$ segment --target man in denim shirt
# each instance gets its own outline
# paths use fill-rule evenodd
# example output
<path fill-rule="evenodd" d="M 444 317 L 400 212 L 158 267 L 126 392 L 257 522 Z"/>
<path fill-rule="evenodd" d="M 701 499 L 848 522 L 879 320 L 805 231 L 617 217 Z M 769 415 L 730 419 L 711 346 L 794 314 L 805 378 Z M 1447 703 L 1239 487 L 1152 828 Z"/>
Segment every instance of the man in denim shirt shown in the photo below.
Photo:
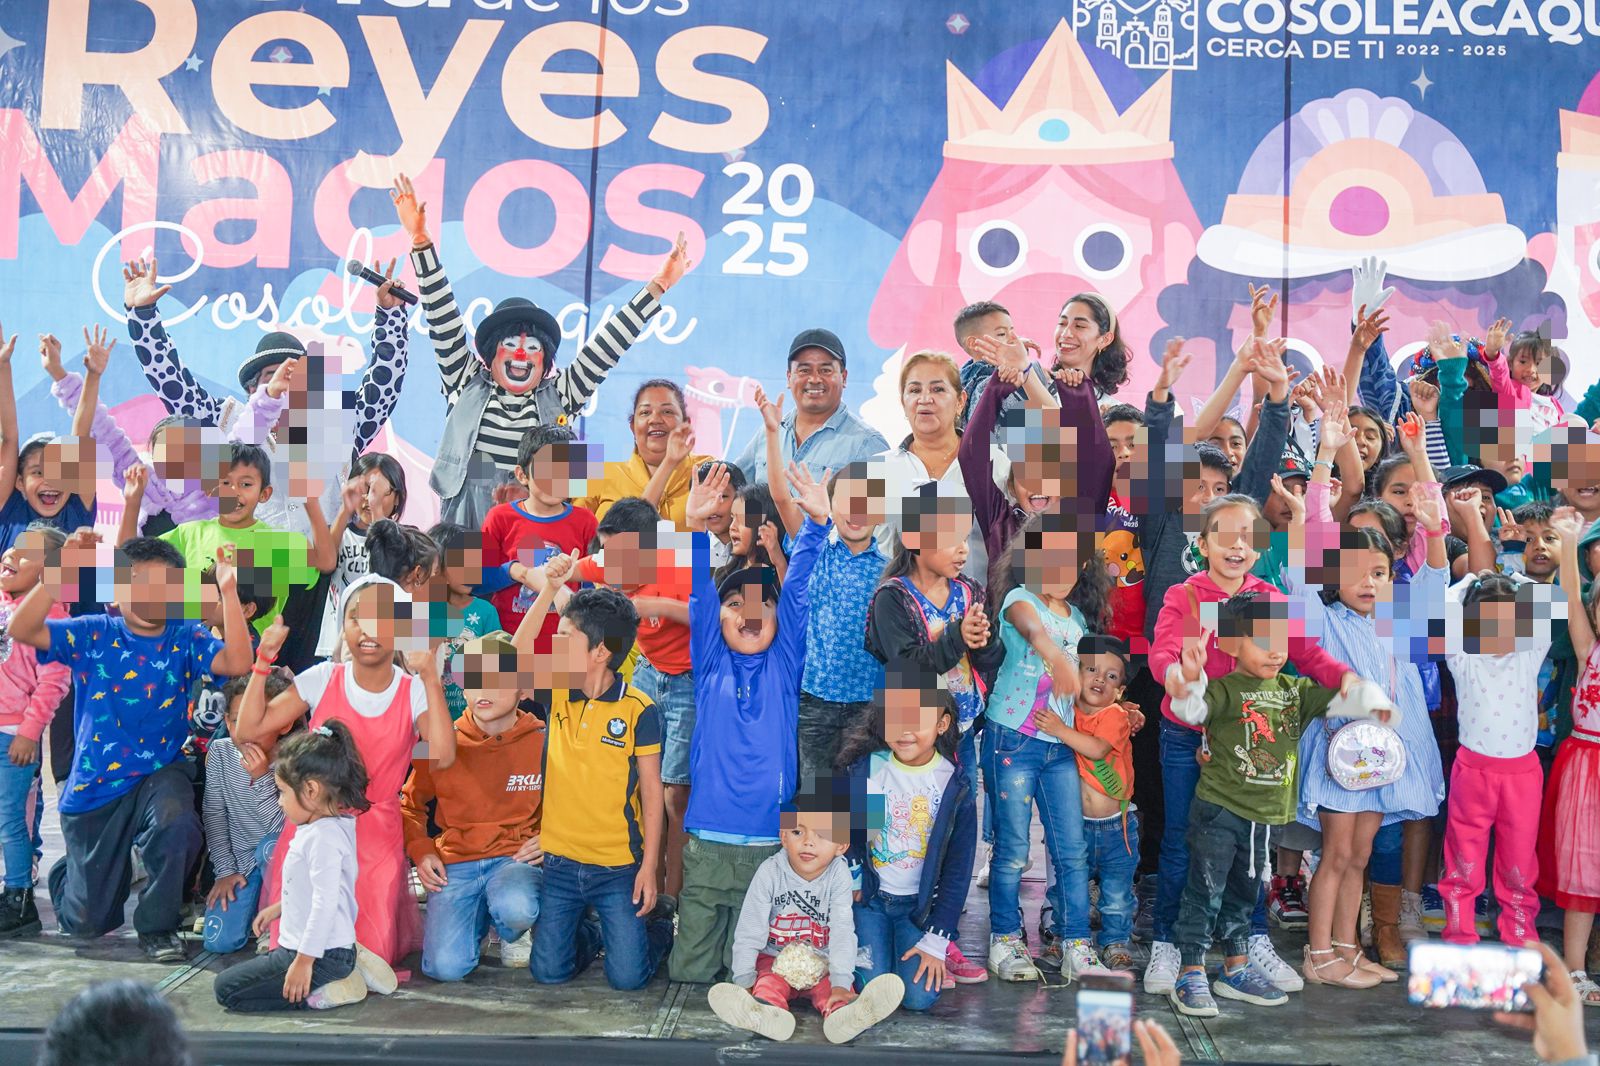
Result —
<path fill-rule="evenodd" d="M 788 382 L 796 409 L 784 416 L 781 426 L 782 460 L 803 463 L 814 478 L 822 478 L 828 470 L 836 472 L 852 462 L 868 459 L 889 449 L 887 440 L 843 406 L 842 399 L 848 375 L 844 347 L 836 334 L 824 329 L 809 329 L 795 336 L 788 354 Z M 765 484 L 768 478 L 764 435 L 758 433 L 735 462 L 752 483 Z"/>

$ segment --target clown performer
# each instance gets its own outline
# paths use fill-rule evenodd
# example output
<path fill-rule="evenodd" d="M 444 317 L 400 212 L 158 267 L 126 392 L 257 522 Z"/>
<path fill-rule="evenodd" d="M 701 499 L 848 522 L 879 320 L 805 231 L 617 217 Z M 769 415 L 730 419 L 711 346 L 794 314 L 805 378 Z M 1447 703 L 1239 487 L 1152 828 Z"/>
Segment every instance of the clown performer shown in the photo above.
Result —
<path fill-rule="evenodd" d="M 572 364 L 557 370 L 553 364 L 562 334 L 554 316 L 525 298 L 503 299 L 475 329 L 469 350 L 466 320 L 458 306 L 426 226 L 425 204 L 418 204 L 409 178 L 399 174 L 392 194 L 400 223 L 413 239 L 412 258 L 449 408 L 429 484 L 442 501 L 441 520 L 481 529 L 497 486 L 504 484 L 516 463 L 518 447 L 527 430 L 538 425 L 565 424 L 583 408 L 660 309 L 660 299 L 690 268 L 685 237 L 681 232 L 666 263 L 649 284 L 599 327 Z"/>

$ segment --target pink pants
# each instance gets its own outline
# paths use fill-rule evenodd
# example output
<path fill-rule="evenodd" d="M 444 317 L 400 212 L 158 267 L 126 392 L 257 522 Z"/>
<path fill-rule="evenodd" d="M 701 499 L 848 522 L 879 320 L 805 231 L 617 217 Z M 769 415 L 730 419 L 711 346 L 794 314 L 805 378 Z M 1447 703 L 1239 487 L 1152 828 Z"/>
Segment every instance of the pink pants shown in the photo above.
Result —
<path fill-rule="evenodd" d="M 1473 902 L 1485 885 L 1484 865 L 1492 830 L 1494 834 L 1494 889 L 1500 906 L 1499 931 L 1502 942 L 1519 946 L 1537 938 L 1535 924 L 1540 902 L 1535 887 L 1538 877 L 1537 842 L 1544 775 L 1536 753 L 1508 759 L 1485 756 L 1463 747 L 1458 751 L 1451 776 L 1447 827 L 1444 842 L 1444 873 L 1438 884 L 1447 916 L 1443 939 L 1454 944 L 1478 942 Z"/>
<path fill-rule="evenodd" d="M 751 993 L 757 999 L 776 1007 L 787 1010 L 792 999 L 800 995 L 808 998 L 819 1013 L 824 1017 L 833 1012 L 828 1003 L 832 993 L 831 982 L 826 975 L 811 989 L 797 991 L 784 980 L 771 972 L 773 959 L 765 954 L 758 954 L 756 965 L 758 976 Z"/>

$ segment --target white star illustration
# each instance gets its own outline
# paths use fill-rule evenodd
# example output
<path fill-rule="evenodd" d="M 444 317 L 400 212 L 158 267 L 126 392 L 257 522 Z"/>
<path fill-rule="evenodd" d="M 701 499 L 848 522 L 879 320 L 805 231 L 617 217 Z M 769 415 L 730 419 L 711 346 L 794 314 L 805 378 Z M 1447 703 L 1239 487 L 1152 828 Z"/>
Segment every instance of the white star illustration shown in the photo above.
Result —
<path fill-rule="evenodd" d="M 11 51 L 22 46 L 26 43 L 11 36 L 4 30 L 0 28 L 0 58 L 4 58 Z"/>
<path fill-rule="evenodd" d="M 331 96 L 331 86 L 319 86 L 317 89 L 317 96 Z"/>
<path fill-rule="evenodd" d="M 204 61 L 196 54 L 192 54 L 184 61 L 186 70 L 193 72 L 199 70 Z"/>
<path fill-rule="evenodd" d="M 1424 67 L 1419 73 L 1418 78 L 1409 83 L 1418 89 L 1419 95 L 1419 100 L 1424 99 L 1427 90 L 1435 83 L 1427 77 Z"/>
<path fill-rule="evenodd" d="M 948 30 L 952 33 L 958 35 L 964 34 L 971 24 L 969 19 L 962 13 L 956 12 L 947 19 L 946 25 Z"/>
<path fill-rule="evenodd" d="M 293 57 L 289 49 L 283 45 L 279 45 L 269 53 L 268 59 L 272 62 L 280 64 L 289 62 Z"/>

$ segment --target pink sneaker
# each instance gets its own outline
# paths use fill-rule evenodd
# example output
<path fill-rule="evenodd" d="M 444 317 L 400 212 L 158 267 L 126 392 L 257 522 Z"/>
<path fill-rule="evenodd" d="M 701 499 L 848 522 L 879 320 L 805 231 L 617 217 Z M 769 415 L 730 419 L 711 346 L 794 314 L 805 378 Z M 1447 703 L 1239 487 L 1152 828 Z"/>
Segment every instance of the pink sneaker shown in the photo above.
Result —
<path fill-rule="evenodd" d="M 975 984 L 987 981 L 989 975 L 986 967 L 974 963 L 966 958 L 955 943 L 951 942 L 948 947 L 946 955 L 947 979 L 948 988 L 951 980 L 960 984 Z"/>

